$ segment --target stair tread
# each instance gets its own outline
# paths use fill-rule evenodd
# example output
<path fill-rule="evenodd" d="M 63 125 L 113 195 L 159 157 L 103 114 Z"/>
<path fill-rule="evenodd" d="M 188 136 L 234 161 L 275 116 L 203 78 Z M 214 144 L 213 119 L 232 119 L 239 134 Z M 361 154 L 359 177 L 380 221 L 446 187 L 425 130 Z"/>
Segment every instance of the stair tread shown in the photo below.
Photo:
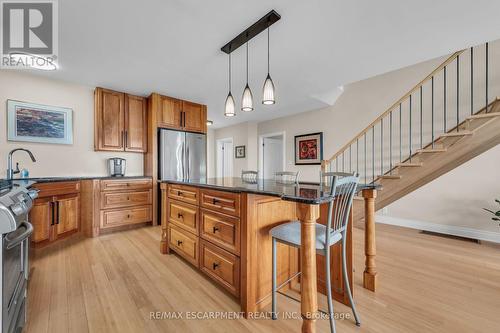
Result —
<path fill-rule="evenodd" d="M 485 113 L 474 115 L 468 117 L 467 120 L 479 119 L 486 118 L 491 118 L 500 116 L 500 113 L 498 112 L 488 112 L 490 113 Z"/>
<path fill-rule="evenodd" d="M 423 166 L 423 163 L 398 163 L 397 162 L 396 167 L 419 167 Z"/>
<path fill-rule="evenodd" d="M 415 152 L 418 153 L 436 153 L 445 152 L 448 150 L 445 148 L 433 148 L 429 149 L 419 149 Z"/>
<path fill-rule="evenodd" d="M 462 131 L 458 132 L 453 132 L 441 134 L 440 138 L 445 137 L 449 137 L 466 136 L 473 135 L 473 132 L 469 131 Z"/>
<path fill-rule="evenodd" d="M 377 177 L 380 179 L 400 179 L 403 177 L 400 175 L 381 175 Z"/>

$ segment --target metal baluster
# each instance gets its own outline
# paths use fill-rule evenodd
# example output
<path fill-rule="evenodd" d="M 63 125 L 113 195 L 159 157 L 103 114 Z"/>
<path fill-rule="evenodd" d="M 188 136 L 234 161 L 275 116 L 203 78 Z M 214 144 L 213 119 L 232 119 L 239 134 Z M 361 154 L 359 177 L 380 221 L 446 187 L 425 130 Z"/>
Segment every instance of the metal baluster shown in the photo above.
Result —
<path fill-rule="evenodd" d="M 359 138 L 357 138 L 356 141 L 357 148 L 356 151 L 356 171 L 359 175 Z"/>
<path fill-rule="evenodd" d="M 381 171 L 380 175 L 384 175 L 383 160 L 383 118 L 381 118 L 381 145 L 380 149 L 381 157 Z"/>
<path fill-rule="evenodd" d="M 366 144 L 366 131 L 364 134 L 364 171 L 365 185 L 367 182 L 367 161 L 366 157 L 367 153 Z"/>
<path fill-rule="evenodd" d="M 352 146 L 351 144 L 349 147 L 349 172 L 352 173 L 352 148 L 351 150 Z"/>
<path fill-rule="evenodd" d="M 402 161 L 402 106 L 400 102 L 399 107 L 399 146 L 400 164 Z"/>
<path fill-rule="evenodd" d="M 473 48 L 472 46 L 470 50 L 471 54 L 471 67 L 470 65 L 471 70 L 470 75 L 471 73 L 471 107 L 470 112 L 472 116 L 474 112 L 473 107 Z"/>
<path fill-rule="evenodd" d="M 485 113 L 488 113 L 488 105 L 489 81 L 489 43 L 486 43 L 486 99 L 485 104 L 486 106 Z"/>
<path fill-rule="evenodd" d="M 459 55 L 457 55 L 456 62 L 457 81 L 456 86 L 457 90 L 457 94 L 456 99 L 457 97 L 456 106 L 456 124 L 457 132 L 459 132 L 459 91 Z"/>
<path fill-rule="evenodd" d="M 392 153 L 393 155 L 392 149 L 393 151 L 392 140 L 392 135 L 393 129 L 392 131 L 393 122 L 392 118 L 393 118 L 392 114 L 392 110 L 391 109 L 390 116 L 390 174 L 392 174 L 393 164 L 393 158 Z"/>
<path fill-rule="evenodd" d="M 411 164 L 412 156 L 412 96 L 410 93 L 409 100 L 409 158 Z"/>
<path fill-rule="evenodd" d="M 372 126 L 372 183 L 374 182 L 375 178 L 375 139 L 374 126 Z"/>
<path fill-rule="evenodd" d="M 431 122 L 432 140 L 432 148 L 433 150 L 435 146 L 434 137 L 434 76 L 432 76 L 431 81 Z"/>
<path fill-rule="evenodd" d="M 420 89 L 420 149 L 423 149 L 423 87 L 421 84 Z"/>
<path fill-rule="evenodd" d="M 447 102 L 446 80 L 447 76 L 446 65 L 443 70 L 444 70 L 444 108 L 444 133 L 448 132 L 447 131 Z"/>

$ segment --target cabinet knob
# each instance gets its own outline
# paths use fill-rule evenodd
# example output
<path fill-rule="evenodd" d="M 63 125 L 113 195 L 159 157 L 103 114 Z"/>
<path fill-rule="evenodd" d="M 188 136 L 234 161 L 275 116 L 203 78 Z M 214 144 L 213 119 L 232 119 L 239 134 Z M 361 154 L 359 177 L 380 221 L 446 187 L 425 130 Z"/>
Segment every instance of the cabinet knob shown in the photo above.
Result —
<path fill-rule="evenodd" d="M 127 218 L 130 218 L 132 216 L 129 214 L 127 214 Z"/>
<path fill-rule="evenodd" d="M 219 266 L 219 264 L 217 263 L 213 263 L 212 268 L 213 266 L 213 270 L 216 270 Z"/>
<path fill-rule="evenodd" d="M 219 227 L 218 226 L 214 226 L 213 229 L 213 233 L 215 234 L 218 230 L 219 232 Z"/>
<path fill-rule="evenodd" d="M 183 218 L 183 214 L 179 213 L 177 215 L 179 219 Z"/>
<path fill-rule="evenodd" d="M 182 245 L 183 241 L 179 240 L 178 239 L 177 244 L 178 246 Z"/>

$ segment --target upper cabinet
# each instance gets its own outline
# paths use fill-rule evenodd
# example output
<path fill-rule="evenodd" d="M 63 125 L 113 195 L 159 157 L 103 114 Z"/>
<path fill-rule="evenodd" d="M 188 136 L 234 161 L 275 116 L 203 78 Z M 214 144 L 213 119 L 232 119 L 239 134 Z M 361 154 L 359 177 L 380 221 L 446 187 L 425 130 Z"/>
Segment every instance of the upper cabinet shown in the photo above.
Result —
<path fill-rule="evenodd" d="M 206 133 L 206 122 L 207 118 L 206 111 L 206 106 L 165 96 L 159 96 L 159 103 L 157 113 L 157 119 L 158 127 L 170 128 L 193 132 Z"/>
<path fill-rule="evenodd" d="M 95 105 L 94 144 L 95 150 L 102 151 L 122 151 L 139 152 L 143 153 L 147 151 L 147 102 L 146 98 L 126 94 L 101 88 L 96 88 L 95 93 Z"/>

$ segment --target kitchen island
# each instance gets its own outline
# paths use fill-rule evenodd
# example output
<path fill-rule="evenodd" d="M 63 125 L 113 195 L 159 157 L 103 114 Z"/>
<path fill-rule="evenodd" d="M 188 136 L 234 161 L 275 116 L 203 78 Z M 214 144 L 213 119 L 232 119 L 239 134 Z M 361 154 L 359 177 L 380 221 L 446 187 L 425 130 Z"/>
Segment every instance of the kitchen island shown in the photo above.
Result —
<path fill-rule="evenodd" d="M 289 185 L 279 184 L 272 180 L 260 180 L 255 183 L 244 182 L 241 178 L 212 178 L 207 180 L 175 181 L 161 181 L 162 202 L 161 209 L 162 232 L 160 249 L 162 253 L 175 252 L 207 275 L 240 300 L 242 311 L 247 314 L 260 311 L 271 302 L 271 238 L 268 231 L 276 225 L 293 220 L 300 220 L 302 244 L 300 250 L 279 243 L 277 252 L 278 268 L 278 285 L 301 270 L 300 281 L 297 277 L 281 290 L 300 288 L 303 331 L 313 333 L 318 310 L 317 301 L 317 291 L 324 292 L 324 258 L 315 254 L 315 222 L 326 223 L 327 204 L 334 199 L 328 195 L 328 189 L 317 184 L 304 183 Z M 374 261 L 374 203 L 376 188 L 371 185 L 359 185 L 358 191 L 364 196 L 366 255 L 366 268 L 364 274 L 364 284 L 369 290 L 376 277 Z M 344 291 L 341 270 L 341 248 L 336 244 L 332 249 L 332 282 L 335 300 L 345 303 L 349 302 Z M 350 223 L 347 238 L 347 259 L 349 275 L 352 276 L 352 223 Z"/>

